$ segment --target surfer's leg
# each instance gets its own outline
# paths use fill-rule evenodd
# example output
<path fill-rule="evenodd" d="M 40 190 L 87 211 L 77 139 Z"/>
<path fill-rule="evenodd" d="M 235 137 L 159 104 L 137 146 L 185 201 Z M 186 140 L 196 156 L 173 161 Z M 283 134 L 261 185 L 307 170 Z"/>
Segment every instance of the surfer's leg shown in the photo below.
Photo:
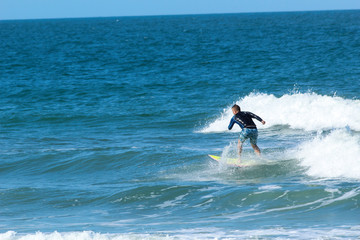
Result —
<path fill-rule="evenodd" d="M 254 131 L 253 129 L 250 137 L 250 141 L 251 145 L 254 150 L 254 151 L 259 157 L 261 154 L 261 152 L 258 146 L 257 147 L 257 143 L 258 133 L 256 129 Z"/>
<path fill-rule="evenodd" d="M 238 155 L 239 161 L 238 161 L 239 163 L 237 164 L 240 164 L 241 155 L 242 151 L 242 145 L 248 137 L 248 135 L 247 137 L 248 132 L 246 128 L 244 128 L 240 133 L 238 143 Z"/>
<path fill-rule="evenodd" d="M 238 154 L 239 164 L 240 162 L 242 150 L 242 140 L 241 142 L 239 138 L 238 143 Z"/>
<path fill-rule="evenodd" d="M 240 156 L 242 152 L 242 143 L 239 139 L 238 142 L 238 152 Z"/>
<path fill-rule="evenodd" d="M 251 145 L 253 148 L 255 153 L 259 156 L 261 155 L 261 152 L 259 148 L 256 144 L 251 143 Z"/>

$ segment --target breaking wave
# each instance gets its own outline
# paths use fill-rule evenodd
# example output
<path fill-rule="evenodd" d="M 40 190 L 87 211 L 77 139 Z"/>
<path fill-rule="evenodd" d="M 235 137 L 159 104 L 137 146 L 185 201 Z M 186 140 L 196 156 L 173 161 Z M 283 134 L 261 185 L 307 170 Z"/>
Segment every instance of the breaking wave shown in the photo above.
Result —
<path fill-rule="evenodd" d="M 235 102 L 241 107 L 243 111 L 250 111 L 260 116 L 266 121 L 266 125 L 257 124 L 259 128 L 267 128 L 278 125 L 285 125 L 295 129 L 302 129 L 308 131 L 313 131 L 340 128 L 347 126 L 351 129 L 356 131 L 360 131 L 360 100 L 352 99 L 346 99 L 341 97 L 335 96 L 320 95 L 315 93 L 300 93 L 286 94 L 278 98 L 274 94 L 252 93 Z M 231 106 L 229 106 L 213 121 L 207 124 L 204 128 L 200 130 L 201 133 L 222 132 L 227 131 L 227 127 L 232 116 Z M 239 127 L 234 130 L 240 131 Z"/>

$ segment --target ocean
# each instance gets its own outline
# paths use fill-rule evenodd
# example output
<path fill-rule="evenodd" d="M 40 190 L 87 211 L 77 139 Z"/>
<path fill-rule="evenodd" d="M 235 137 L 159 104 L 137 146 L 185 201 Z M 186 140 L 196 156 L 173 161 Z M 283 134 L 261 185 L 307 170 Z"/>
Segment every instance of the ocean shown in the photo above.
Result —
<path fill-rule="evenodd" d="M 75 239 L 286 239 L 359 239 L 360 232 L 360 10 L 348 11 L 294 12 L 97 18 L 0 21 L 0 240 Z M 242 160 L 257 163 L 252 167 L 237 168 L 213 161 L 207 154 L 235 157 L 240 127 L 236 125 L 230 132 L 227 127 L 232 116 L 231 106 L 236 103 L 244 110 L 255 113 L 266 121 L 265 126 L 255 120 L 259 131 L 258 145 L 262 152 L 261 158 L 255 155 L 248 140 L 244 145 Z"/>

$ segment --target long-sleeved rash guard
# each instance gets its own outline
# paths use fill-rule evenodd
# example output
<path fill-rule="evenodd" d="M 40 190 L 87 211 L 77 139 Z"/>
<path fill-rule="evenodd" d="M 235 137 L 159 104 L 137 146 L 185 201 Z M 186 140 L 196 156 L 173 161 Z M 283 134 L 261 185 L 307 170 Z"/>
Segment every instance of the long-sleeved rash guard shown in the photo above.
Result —
<path fill-rule="evenodd" d="M 247 128 L 252 129 L 256 129 L 256 126 L 252 119 L 253 118 L 254 118 L 261 122 L 262 121 L 263 121 L 260 117 L 250 112 L 238 112 L 237 114 L 232 117 L 228 128 L 230 131 L 235 123 L 236 123 L 242 128 L 240 129 Z"/>

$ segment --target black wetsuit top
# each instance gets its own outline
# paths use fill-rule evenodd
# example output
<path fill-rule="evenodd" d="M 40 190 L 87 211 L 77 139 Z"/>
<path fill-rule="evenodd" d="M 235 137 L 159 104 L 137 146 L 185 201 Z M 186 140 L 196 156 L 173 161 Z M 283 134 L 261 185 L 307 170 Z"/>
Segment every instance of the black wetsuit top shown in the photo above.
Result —
<path fill-rule="evenodd" d="M 261 122 L 262 121 L 263 121 L 260 117 L 250 112 L 238 112 L 237 114 L 232 117 L 228 128 L 230 131 L 235 123 L 237 123 L 243 130 L 243 128 L 256 129 L 256 126 L 252 119 L 253 118 L 254 118 Z"/>

